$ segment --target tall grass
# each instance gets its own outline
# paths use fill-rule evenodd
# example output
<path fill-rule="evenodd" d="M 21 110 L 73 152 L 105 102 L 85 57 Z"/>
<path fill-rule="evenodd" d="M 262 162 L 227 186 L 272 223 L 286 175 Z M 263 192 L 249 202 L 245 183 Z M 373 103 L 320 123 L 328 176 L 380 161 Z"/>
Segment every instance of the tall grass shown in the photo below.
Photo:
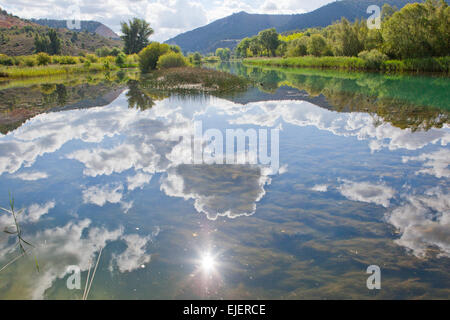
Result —
<path fill-rule="evenodd" d="M 88 65 L 83 64 L 67 65 L 53 65 L 47 66 L 25 67 L 0 67 L 0 78 L 16 78 L 35 77 L 50 76 L 68 74 L 72 74 L 90 72 L 97 72 L 106 70 L 117 69 L 117 67 L 111 66 L 107 69 L 104 64 L 100 63 L 95 63 Z"/>
<path fill-rule="evenodd" d="M 116 70 L 122 68 L 133 68 L 137 67 L 137 55 L 132 55 L 126 56 L 123 53 L 119 62 L 116 57 L 109 56 L 105 57 L 99 57 L 93 54 L 89 54 L 77 57 L 73 56 L 51 56 L 41 53 L 34 55 L 9 57 L 0 53 L 0 80 L 3 78 L 15 78 L 36 77 L 89 72 L 107 71 Z"/>
<path fill-rule="evenodd" d="M 429 58 L 398 60 L 389 60 L 381 62 L 377 67 L 368 61 L 357 57 L 321 57 L 305 56 L 303 57 L 275 58 L 262 58 L 244 59 L 244 63 L 259 66 L 297 67 L 333 69 L 362 70 L 370 70 L 386 72 L 435 72 L 450 73 L 450 57 Z"/>

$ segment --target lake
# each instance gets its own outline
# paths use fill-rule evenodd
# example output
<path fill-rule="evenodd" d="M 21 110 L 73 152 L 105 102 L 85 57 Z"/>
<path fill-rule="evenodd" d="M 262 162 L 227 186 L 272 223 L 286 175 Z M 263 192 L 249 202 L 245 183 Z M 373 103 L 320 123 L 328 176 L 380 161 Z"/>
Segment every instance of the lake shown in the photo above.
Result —
<path fill-rule="evenodd" d="M 172 93 L 154 91 L 135 75 L 122 73 L 22 80 L 0 83 L 0 207 L 9 208 L 9 191 L 14 198 L 15 210 L 24 209 L 18 217 L 23 239 L 33 245 L 21 258 L 16 235 L 0 233 L 0 268 L 8 266 L 0 271 L 0 299 L 82 299 L 87 275 L 95 274 L 87 299 L 408 299 L 419 298 L 448 299 L 450 295 L 450 82 L 449 78 L 426 75 L 386 75 L 300 69 L 255 68 L 236 63 L 207 66 L 247 77 L 255 83 L 246 92 L 230 92 L 215 96 L 187 91 Z M 195 160 L 195 145 L 209 152 L 214 141 L 228 145 L 227 131 L 231 129 L 257 134 L 258 142 L 266 132 L 272 162 L 215 163 Z M 381 289 L 368 289 L 368 266 L 378 266 L 381 273 Z M 0 227 L 7 230 L 14 221 L 10 214 L 1 212 Z M 249 160 L 254 152 L 249 139 L 243 147 Z M 72 280 L 78 269 L 81 277 L 81 289 Z M 202 135 L 207 131 L 215 133 L 215 139 L 209 140 Z M 217 147 L 208 155 L 217 157 L 220 153 Z M 199 128 L 201 136 L 190 139 Z M 239 153 L 232 145 L 227 151 Z"/>

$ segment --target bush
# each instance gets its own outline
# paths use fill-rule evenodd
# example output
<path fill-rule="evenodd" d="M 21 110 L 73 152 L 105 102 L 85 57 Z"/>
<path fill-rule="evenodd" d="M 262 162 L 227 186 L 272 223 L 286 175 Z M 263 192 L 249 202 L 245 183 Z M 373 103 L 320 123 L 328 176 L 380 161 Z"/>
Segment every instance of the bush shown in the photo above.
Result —
<path fill-rule="evenodd" d="M 25 57 L 23 60 L 23 63 L 28 67 L 32 67 L 36 65 L 37 63 L 36 59 L 34 57 L 30 56 L 29 57 Z"/>
<path fill-rule="evenodd" d="M 39 66 L 43 66 L 47 65 L 51 63 L 51 57 L 46 53 L 42 52 L 37 54 L 37 63 Z"/>
<path fill-rule="evenodd" d="M 169 51 L 169 45 L 165 44 L 161 44 L 157 42 L 153 42 L 145 48 L 139 53 L 139 65 L 141 72 L 145 73 L 155 69 L 157 65 L 159 57 L 163 55 Z"/>
<path fill-rule="evenodd" d="M 159 57 L 157 64 L 158 69 L 170 68 L 181 67 L 188 65 L 185 58 L 181 53 L 169 52 Z"/>
<path fill-rule="evenodd" d="M 127 58 L 125 54 L 121 52 L 120 52 L 115 59 L 115 62 L 117 66 L 121 67 L 121 68 L 125 66 Z"/>
<path fill-rule="evenodd" d="M 104 46 L 104 47 L 97 49 L 95 52 L 98 57 L 106 57 L 111 55 L 111 49 L 108 47 Z"/>
<path fill-rule="evenodd" d="M 86 57 L 91 63 L 95 63 L 98 62 L 98 57 L 96 55 L 92 54 L 87 54 Z"/>
<path fill-rule="evenodd" d="M 117 48 L 113 48 L 110 52 L 110 55 L 116 57 L 121 53 L 123 52 L 121 50 Z"/>
<path fill-rule="evenodd" d="M 0 65 L 10 66 L 14 65 L 14 59 L 6 55 L 2 54 L 0 54 Z"/>
<path fill-rule="evenodd" d="M 70 65 L 77 64 L 77 62 L 78 62 L 76 58 L 71 56 L 62 56 L 61 58 L 60 56 L 59 64 L 64 65 Z"/>
<path fill-rule="evenodd" d="M 376 49 L 373 49 L 369 51 L 363 51 L 358 54 L 358 57 L 364 60 L 368 69 L 372 69 L 379 70 L 384 61 L 388 60 L 387 56 Z"/>

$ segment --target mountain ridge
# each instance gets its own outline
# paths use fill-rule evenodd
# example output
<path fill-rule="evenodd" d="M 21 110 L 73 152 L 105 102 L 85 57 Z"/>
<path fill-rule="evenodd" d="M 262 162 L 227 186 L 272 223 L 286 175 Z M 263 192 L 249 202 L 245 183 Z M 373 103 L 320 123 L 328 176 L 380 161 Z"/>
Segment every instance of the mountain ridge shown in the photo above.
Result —
<path fill-rule="evenodd" d="M 91 20 L 82 20 L 80 24 L 81 29 L 73 29 L 72 31 L 80 32 L 85 31 L 91 32 L 104 37 L 107 38 L 116 40 L 121 38 L 114 31 L 104 24 L 100 22 Z M 47 19 L 31 19 L 31 22 L 44 26 L 55 28 L 62 28 L 67 29 L 67 20 Z"/>

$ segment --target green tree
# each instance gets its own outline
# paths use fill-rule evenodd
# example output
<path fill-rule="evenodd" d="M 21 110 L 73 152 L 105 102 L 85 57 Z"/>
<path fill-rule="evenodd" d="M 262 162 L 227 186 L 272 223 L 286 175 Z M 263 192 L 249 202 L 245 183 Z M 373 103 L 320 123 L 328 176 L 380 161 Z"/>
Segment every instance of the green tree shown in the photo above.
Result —
<path fill-rule="evenodd" d="M 286 55 L 289 57 L 294 57 L 303 56 L 307 55 L 308 51 L 308 47 L 309 37 L 303 36 L 303 37 L 295 39 L 289 42 L 287 46 L 287 50 Z"/>
<path fill-rule="evenodd" d="M 145 73 L 150 71 L 156 69 L 159 57 L 163 55 L 168 52 L 170 48 L 168 44 L 161 44 L 157 42 L 153 42 L 141 51 L 140 50 L 139 57 L 139 65 L 141 72 Z"/>
<path fill-rule="evenodd" d="M 225 61 L 229 60 L 231 56 L 231 52 L 229 48 L 217 48 L 215 54 L 221 59 L 219 60 Z"/>
<path fill-rule="evenodd" d="M 48 37 L 50 41 L 50 45 L 49 52 L 48 53 L 52 55 L 60 54 L 61 52 L 61 39 L 59 38 L 57 33 L 56 30 L 52 29 L 50 29 L 48 33 Z"/>
<path fill-rule="evenodd" d="M 34 42 L 35 48 L 36 53 L 43 52 L 47 53 L 51 55 L 60 54 L 61 52 L 61 41 L 55 29 L 50 29 L 47 33 L 46 35 L 37 35 L 36 34 Z"/>
<path fill-rule="evenodd" d="M 251 39 L 247 37 L 243 39 L 242 39 L 235 49 L 236 55 L 237 57 L 242 58 L 240 57 L 244 58 L 247 57 L 247 51 L 250 45 L 251 41 Z"/>
<path fill-rule="evenodd" d="M 419 58 L 423 57 L 447 55 L 449 51 L 450 35 L 449 23 L 450 19 L 450 12 L 446 1 L 428 0 L 424 3 L 418 3 L 408 4 L 399 11 L 395 12 L 388 20 L 383 23 L 382 32 L 384 43 L 384 51 L 391 57 L 406 59 L 407 58 Z"/>
<path fill-rule="evenodd" d="M 178 53 L 182 53 L 181 50 L 181 48 L 177 45 L 170 45 L 170 50 L 173 52 Z"/>
<path fill-rule="evenodd" d="M 199 52 L 195 52 L 193 55 L 193 63 L 198 64 L 202 63 L 201 62 L 202 57 L 200 53 Z"/>
<path fill-rule="evenodd" d="M 274 27 L 270 29 L 264 30 L 260 32 L 259 32 L 258 36 L 260 43 L 265 50 L 267 50 L 268 57 L 269 56 L 275 56 L 275 54 L 276 50 L 280 43 L 279 36 Z"/>
<path fill-rule="evenodd" d="M 397 10 L 397 8 L 395 7 L 390 6 L 389 4 L 384 4 L 382 8 L 381 15 L 382 22 L 383 21 L 388 20 Z"/>
<path fill-rule="evenodd" d="M 327 49 L 327 43 L 324 37 L 319 34 L 313 34 L 310 39 L 308 43 L 308 53 L 313 55 L 315 56 L 319 56 L 324 55 Z"/>
<path fill-rule="evenodd" d="M 342 17 L 341 22 L 336 25 L 335 46 L 336 44 L 335 51 L 336 55 L 351 56 L 357 56 L 364 48 L 364 41 L 367 36 L 368 30 L 366 23 L 357 21 L 352 24 L 346 19 Z"/>
<path fill-rule="evenodd" d="M 121 37 L 124 42 L 124 53 L 129 54 L 139 53 L 143 49 L 149 44 L 149 37 L 155 32 L 146 21 L 138 18 L 133 18 L 135 19 L 129 21 L 128 23 L 124 22 L 121 23 L 121 30 L 123 34 Z"/>
<path fill-rule="evenodd" d="M 263 49 L 260 42 L 259 37 L 255 36 L 256 37 L 252 37 L 250 40 L 249 48 L 248 48 L 252 55 L 253 56 L 261 55 L 263 50 Z"/>
<path fill-rule="evenodd" d="M 47 36 L 41 36 L 38 34 L 36 34 L 34 42 L 35 49 L 36 53 L 45 52 L 43 53 L 48 53 L 49 51 L 50 46 L 50 42 Z"/>

